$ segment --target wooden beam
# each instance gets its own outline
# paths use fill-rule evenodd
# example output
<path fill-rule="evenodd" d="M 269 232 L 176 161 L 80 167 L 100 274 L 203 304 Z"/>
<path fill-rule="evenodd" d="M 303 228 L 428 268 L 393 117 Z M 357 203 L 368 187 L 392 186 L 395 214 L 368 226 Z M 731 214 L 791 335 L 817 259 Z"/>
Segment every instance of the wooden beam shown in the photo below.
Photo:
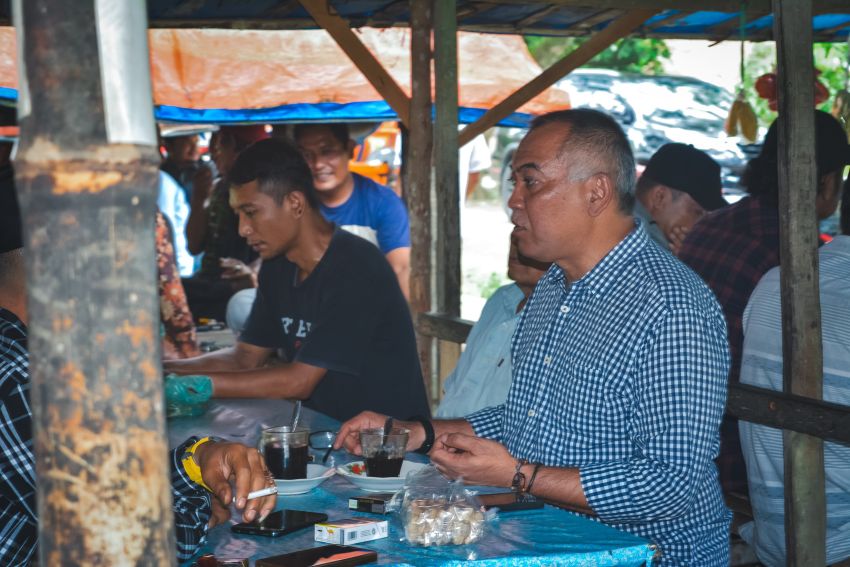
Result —
<path fill-rule="evenodd" d="M 742 420 L 772 427 L 795 431 L 831 441 L 850 444 L 850 407 L 794 395 L 741 384 L 730 384 L 727 402 L 727 412 Z"/>
<path fill-rule="evenodd" d="M 474 323 L 468 320 L 439 313 L 419 313 L 416 320 L 417 331 L 425 335 L 461 344 L 466 342 L 468 336 Z"/>
<path fill-rule="evenodd" d="M 667 26 L 680 20 L 686 17 L 692 13 L 690 12 L 677 11 L 675 13 L 667 16 L 650 24 L 647 24 L 647 29 L 654 30 L 663 27 Z"/>
<path fill-rule="evenodd" d="M 331 11 L 329 0 L 299 0 L 317 24 L 327 31 L 395 112 L 407 127 L 410 123 L 410 99 L 367 47 L 360 40 L 348 25 L 346 21 L 337 14 Z"/>
<path fill-rule="evenodd" d="M 562 9 L 562 6 L 550 5 L 531 14 L 518 21 L 514 24 L 517 29 L 523 29 L 554 13 Z"/>
<path fill-rule="evenodd" d="M 623 11 L 644 10 L 664 11 L 669 10 L 698 11 L 707 11 L 736 13 L 741 10 L 741 0 L 547 0 L 547 4 L 573 8 L 586 8 L 595 10 L 604 9 L 611 9 Z M 809 0 L 813 14 L 848 14 L 847 0 Z M 747 0 L 744 8 L 747 13 L 770 12 L 772 9 L 771 0 Z M 489 3 L 506 5 L 525 4 L 523 0 L 488 0 Z"/>
<path fill-rule="evenodd" d="M 814 102 L 811 3 L 797 0 L 773 0 L 774 36 L 777 44 L 778 108 L 780 118 L 778 136 L 781 290 L 783 329 L 783 380 L 786 393 L 822 399 L 823 362 L 818 277 L 816 198 L 817 180 L 815 153 Z M 784 475 L 787 566 L 826 565 L 826 520 L 823 442 L 819 438 L 792 431 L 784 431 L 785 470 Z"/>
<path fill-rule="evenodd" d="M 460 314 L 461 257 L 458 163 L 458 71 L 456 3 L 452 0 L 435 0 L 434 9 L 435 116 L 436 122 L 434 137 L 434 157 L 437 216 L 435 240 L 437 276 L 435 294 L 436 310 L 456 317 Z"/>
<path fill-rule="evenodd" d="M 570 72 L 584 64 L 613 43 L 637 29 L 641 24 L 654 15 L 655 11 L 637 10 L 619 18 L 602 30 L 593 35 L 590 39 L 568 55 L 552 65 L 531 81 L 510 95 L 488 111 L 475 122 L 464 128 L 459 137 L 459 145 L 464 145 L 514 112 L 518 108 L 545 90 Z"/>
<path fill-rule="evenodd" d="M 624 14 L 619 10 L 606 9 L 597 11 L 573 23 L 570 27 L 585 31 L 586 32 L 601 23 L 618 18 Z M 560 6 L 555 6 L 559 9 L 564 8 Z"/>
<path fill-rule="evenodd" d="M 404 194 L 408 206 L 410 221 L 411 244 L 410 305 L 414 315 L 432 310 L 432 292 L 431 277 L 433 269 L 432 248 L 432 209 L 431 205 L 432 143 L 433 134 L 432 121 L 432 81 L 431 64 L 432 60 L 431 39 L 432 23 L 431 0 L 409 0 L 411 19 L 411 81 L 410 130 L 406 130 L 403 147 L 403 164 L 406 175 Z M 417 332 L 417 342 L 420 360 L 426 387 L 432 398 L 440 392 L 431 386 L 437 382 L 433 372 L 434 342 L 431 337 Z"/>

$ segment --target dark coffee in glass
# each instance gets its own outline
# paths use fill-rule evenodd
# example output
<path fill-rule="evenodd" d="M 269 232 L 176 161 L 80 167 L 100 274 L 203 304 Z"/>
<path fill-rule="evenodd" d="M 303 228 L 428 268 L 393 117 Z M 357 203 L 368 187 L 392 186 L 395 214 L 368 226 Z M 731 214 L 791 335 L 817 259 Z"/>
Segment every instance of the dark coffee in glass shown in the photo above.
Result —
<path fill-rule="evenodd" d="M 306 478 L 309 455 L 308 440 L 310 431 L 306 429 L 297 429 L 293 432 L 289 426 L 283 426 L 264 430 L 261 437 L 260 448 L 268 468 L 274 478 L 288 480 Z"/>

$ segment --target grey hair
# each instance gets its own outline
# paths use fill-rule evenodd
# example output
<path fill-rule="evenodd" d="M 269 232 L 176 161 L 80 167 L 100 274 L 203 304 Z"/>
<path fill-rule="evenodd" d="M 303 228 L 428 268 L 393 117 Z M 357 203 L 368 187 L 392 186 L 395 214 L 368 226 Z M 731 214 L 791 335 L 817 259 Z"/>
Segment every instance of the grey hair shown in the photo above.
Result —
<path fill-rule="evenodd" d="M 570 134 L 565 140 L 560 150 L 560 156 L 570 153 L 574 155 L 578 154 L 582 159 L 575 162 L 578 167 L 571 170 L 570 181 L 581 181 L 600 171 L 610 175 L 614 182 L 618 199 L 619 210 L 626 214 L 631 214 L 634 203 L 634 191 L 636 178 L 634 157 L 629 143 L 623 131 L 614 119 L 599 111 L 588 109 L 570 109 L 548 113 L 537 117 L 532 121 L 529 132 L 551 123 L 562 125 Z"/>

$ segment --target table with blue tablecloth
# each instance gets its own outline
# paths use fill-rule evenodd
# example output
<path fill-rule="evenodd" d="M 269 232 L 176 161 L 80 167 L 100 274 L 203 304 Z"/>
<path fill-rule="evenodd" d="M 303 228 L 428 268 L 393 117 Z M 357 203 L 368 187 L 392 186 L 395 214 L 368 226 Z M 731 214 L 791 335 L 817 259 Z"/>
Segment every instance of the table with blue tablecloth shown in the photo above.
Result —
<path fill-rule="evenodd" d="M 307 494 L 278 497 L 277 509 L 292 509 L 327 513 L 330 520 L 359 516 L 390 520 L 390 537 L 357 545 L 378 551 L 378 563 L 386 565 L 445 566 L 466 564 L 472 561 L 481 566 L 638 566 L 650 563 L 655 548 L 641 538 L 609 527 L 582 516 L 551 506 L 541 509 L 499 514 L 489 525 L 487 534 L 475 544 L 464 546 L 416 547 L 401 541 L 402 532 L 392 516 L 381 516 L 355 512 L 347 508 L 348 497 L 363 493 L 338 474 Z M 213 435 L 255 446 L 263 428 L 289 424 L 294 404 L 279 400 L 214 400 L 205 414 L 200 417 L 170 419 L 168 423 L 169 443 L 174 447 L 191 435 Z M 224 557 L 256 559 L 320 545 L 314 541 L 313 530 L 308 529 L 276 538 L 233 534 L 228 523 L 211 529 L 202 552 Z M 305 408 L 300 423 L 313 431 L 338 429 L 339 422 Z M 342 451 L 332 453 L 333 462 L 338 465 L 356 458 Z M 237 523 L 238 514 L 234 514 L 230 523 Z"/>

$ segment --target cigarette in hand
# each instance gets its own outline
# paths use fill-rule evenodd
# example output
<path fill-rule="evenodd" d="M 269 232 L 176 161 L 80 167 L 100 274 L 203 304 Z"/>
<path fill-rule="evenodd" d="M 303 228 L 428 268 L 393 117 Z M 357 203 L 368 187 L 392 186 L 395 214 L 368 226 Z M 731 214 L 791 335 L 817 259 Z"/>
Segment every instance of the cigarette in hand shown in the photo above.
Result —
<path fill-rule="evenodd" d="M 251 500 L 259 498 L 278 493 L 278 490 L 276 486 L 272 486 L 266 488 L 251 492 L 247 496 L 246 500 Z M 234 495 L 233 501 L 235 502 L 236 499 Z"/>

